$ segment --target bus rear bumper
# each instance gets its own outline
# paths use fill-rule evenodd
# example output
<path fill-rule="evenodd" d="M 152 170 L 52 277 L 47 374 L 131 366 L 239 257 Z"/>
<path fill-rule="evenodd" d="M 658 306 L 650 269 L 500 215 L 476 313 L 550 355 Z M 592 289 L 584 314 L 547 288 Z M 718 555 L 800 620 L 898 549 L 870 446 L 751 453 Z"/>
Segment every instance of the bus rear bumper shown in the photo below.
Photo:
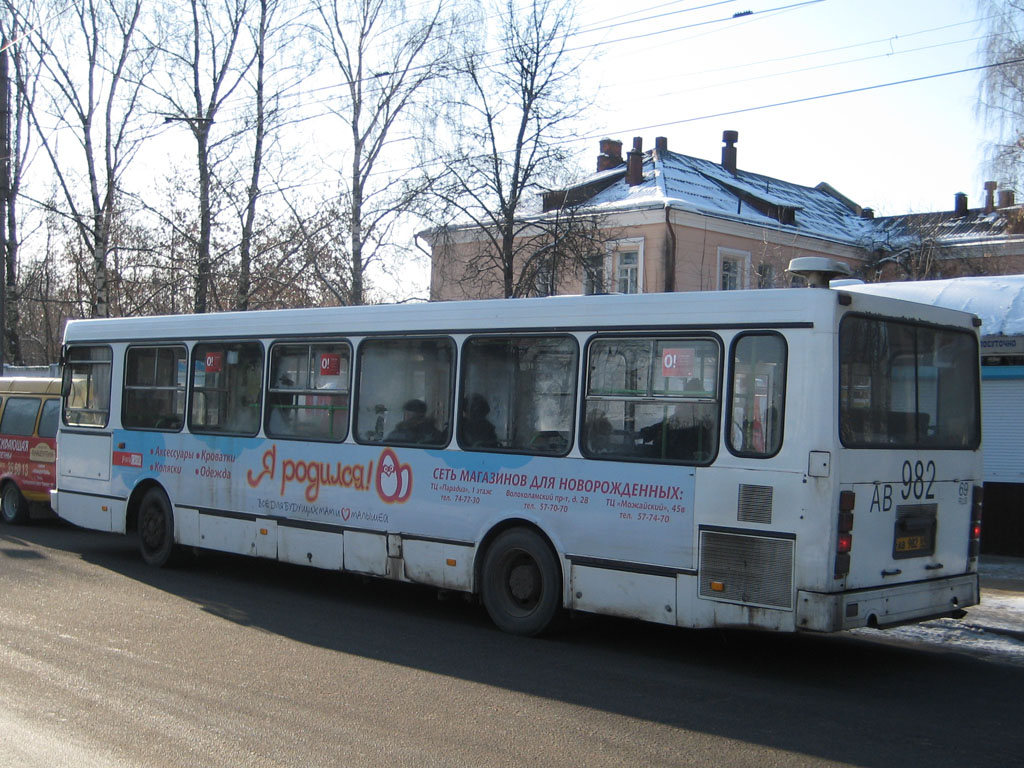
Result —
<path fill-rule="evenodd" d="M 837 593 L 824 593 L 798 591 L 797 616 L 797 629 L 827 632 L 867 627 L 885 628 L 937 618 L 962 616 L 965 608 L 979 603 L 979 579 L 976 573 L 949 578 Z"/>

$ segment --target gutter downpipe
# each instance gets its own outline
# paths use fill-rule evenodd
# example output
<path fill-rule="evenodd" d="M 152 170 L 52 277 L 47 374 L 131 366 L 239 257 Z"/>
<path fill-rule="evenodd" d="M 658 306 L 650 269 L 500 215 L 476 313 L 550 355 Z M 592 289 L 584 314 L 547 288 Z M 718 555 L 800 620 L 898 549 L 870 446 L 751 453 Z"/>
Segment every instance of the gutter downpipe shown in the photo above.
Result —
<path fill-rule="evenodd" d="M 676 251 L 677 242 L 675 234 L 670 222 L 670 204 L 666 202 L 665 207 L 665 223 L 669 245 L 666 249 L 665 262 L 664 288 L 665 292 L 674 292 L 675 288 L 675 273 Z"/>

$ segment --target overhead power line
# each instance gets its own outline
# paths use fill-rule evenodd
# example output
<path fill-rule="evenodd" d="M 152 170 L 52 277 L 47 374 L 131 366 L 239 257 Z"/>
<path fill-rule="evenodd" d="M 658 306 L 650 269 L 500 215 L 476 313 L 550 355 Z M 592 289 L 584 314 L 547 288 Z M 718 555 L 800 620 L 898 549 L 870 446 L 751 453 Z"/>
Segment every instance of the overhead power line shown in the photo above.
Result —
<path fill-rule="evenodd" d="M 1024 63 L 1024 56 L 1000 62 L 927 75 L 895 81 L 811 96 L 731 110 L 656 124 L 626 129 L 612 133 L 628 133 L 656 129 L 705 120 L 787 106 L 886 88 L 1001 67 Z M 596 136 L 590 136 L 586 140 L 592 140 Z M 600 135 L 605 135 L 610 132 L 605 132 Z"/>

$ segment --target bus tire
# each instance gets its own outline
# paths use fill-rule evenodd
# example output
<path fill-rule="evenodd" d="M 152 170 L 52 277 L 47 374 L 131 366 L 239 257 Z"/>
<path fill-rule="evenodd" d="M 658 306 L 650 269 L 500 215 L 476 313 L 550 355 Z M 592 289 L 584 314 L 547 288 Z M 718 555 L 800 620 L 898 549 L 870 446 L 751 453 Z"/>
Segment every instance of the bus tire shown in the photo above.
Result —
<path fill-rule="evenodd" d="M 561 608 L 561 574 L 556 556 L 545 540 L 536 533 L 526 528 L 513 528 L 500 534 L 489 547 L 485 555 L 482 568 L 481 596 L 486 610 L 497 627 L 508 633 L 525 636 L 535 636 L 547 630 Z"/>
<path fill-rule="evenodd" d="M 151 488 L 143 497 L 139 508 L 137 526 L 140 552 L 143 559 L 147 564 L 156 567 L 162 567 L 170 563 L 175 552 L 173 515 L 169 501 L 165 493 L 160 488 Z"/>
<path fill-rule="evenodd" d="M 6 524 L 18 525 L 26 523 L 29 518 L 29 504 L 14 482 L 6 482 L 0 494 L 0 516 Z"/>

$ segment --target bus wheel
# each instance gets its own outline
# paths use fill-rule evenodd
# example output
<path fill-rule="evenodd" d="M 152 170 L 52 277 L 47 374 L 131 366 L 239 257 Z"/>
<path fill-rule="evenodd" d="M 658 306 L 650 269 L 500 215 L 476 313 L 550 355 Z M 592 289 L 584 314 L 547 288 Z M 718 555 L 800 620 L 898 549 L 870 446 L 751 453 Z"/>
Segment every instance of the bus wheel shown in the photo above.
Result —
<path fill-rule="evenodd" d="M 4 484 L 0 498 L 0 515 L 5 523 L 18 525 L 27 522 L 29 517 L 29 504 L 13 481 Z"/>
<path fill-rule="evenodd" d="M 162 490 L 153 487 L 144 496 L 141 502 L 138 515 L 138 533 L 140 552 L 144 561 L 151 566 L 163 567 L 171 561 L 175 548 L 173 533 L 173 516 L 168 499 Z"/>
<path fill-rule="evenodd" d="M 534 532 L 524 528 L 514 528 L 500 534 L 488 549 L 483 562 L 481 592 L 483 602 L 492 620 L 501 630 L 514 634 L 528 636 L 538 635 L 548 628 L 560 608 L 561 576 L 556 556 L 544 540 Z"/>

